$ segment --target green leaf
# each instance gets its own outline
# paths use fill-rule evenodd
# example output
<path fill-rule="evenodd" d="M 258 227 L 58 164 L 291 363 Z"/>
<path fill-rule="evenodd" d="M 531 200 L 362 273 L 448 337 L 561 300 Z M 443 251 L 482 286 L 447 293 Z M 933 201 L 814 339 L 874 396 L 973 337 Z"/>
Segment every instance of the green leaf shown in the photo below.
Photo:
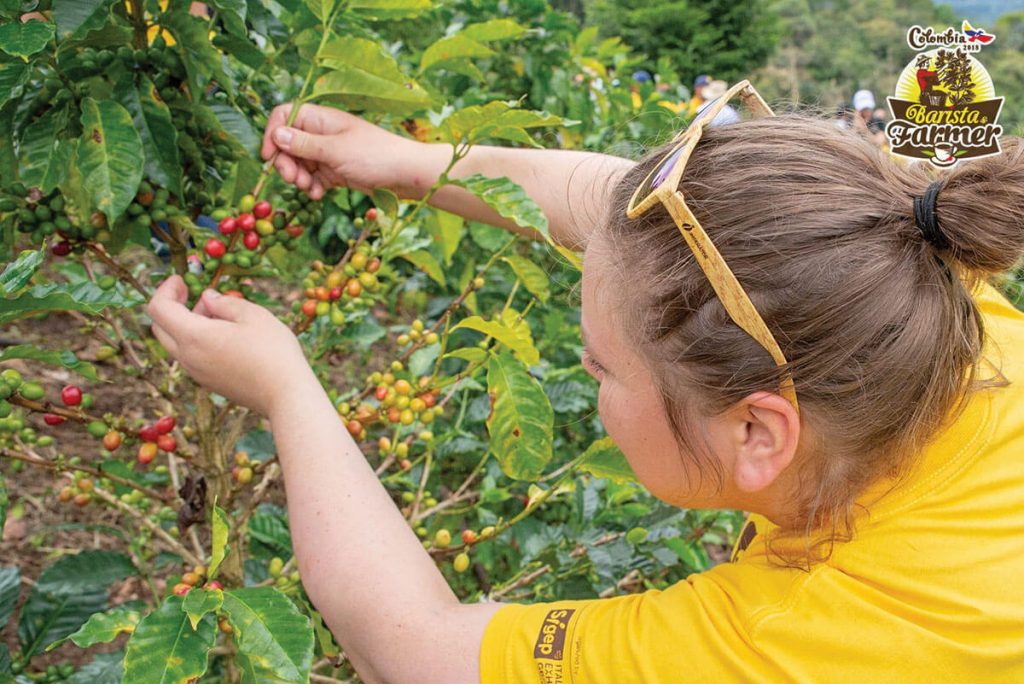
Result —
<path fill-rule="evenodd" d="M 211 0 L 211 4 L 218 10 L 220 16 L 229 32 L 241 38 L 247 38 L 247 32 L 245 24 L 247 12 L 247 6 L 245 0 Z"/>
<path fill-rule="evenodd" d="M 490 437 L 490 447 L 505 474 L 514 479 L 537 480 L 552 457 L 553 410 L 543 389 L 522 364 L 506 351 L 491 357 L 488 367 L 487 378 L 488 394 L 491 401 L 491 413 L 486 422 Z"/>
<path fill-rule="evenodd" d="M 300 613 L 292 601 L 275 589 L 270 587 L 236 589 L 224 592 L 223 612 L 227 615 L 237 640 L 243 681 L 259 684 L 304 682 L 308 680 L 313 657 L 314 635 L 309 619 Z"/>
<path fill-rule="evenodd" d="M 8 646 L 4 643 L 0 642 L 0 684 L 16 684 L 16 681 L 11 671 L 12 661 Z"/>
<path fill-rule="evenodd" d="M 182 609 L 183 598 L 176 596 L 166 598 L 161 606 L 140 622 L 128 642 L 125 655 L 123 684 L 180 684 L 198 678 L 206 672 L 209 649 L 213 647 L 217 631 L 215 620 L 210 615 L 200 621 L 196 630 L 191 627 L 188 616 Z"/>
<path fill-rule="evenodd" d="M 42 50 L 53 37 L 55 32 L 54 24 L 35 20 L 26 22 L 14 21 L 0 26 L 0 49 L 10 55 L 24 59 Z"/>
<path fill-rule="evenodd" d="M 579 465 L 580 469 L 597 477 L 609 479 L 618 483 L 632 482 L 636 481 L 635 475 L 628 462 L 621 451 L 610 437 L 604 437 L 593 442 L 581 456 Z"/>
<path fill-rule="evenodd" d="M 234 138 L 238 145 L 245 149 L 247 153 L 254 157 L 258 157 L 258 151 L 262 142 L 261 134 L 254 129 L 249 117 L 233 107 L 225 103 L 214 102 L 207 107 L 215 115 L 224 131 Z"/>
<path fill-rule="evenodd" d="M 306 0 L 306 5 L 315 16 L 322 22 L 329 18 L 333 12 L 337 4 L 337 0 Z"/>
<path fill-rule="evenodd" d="M 90 32 L 104 26 L 109 20 L 111 6 L 114 4 L 114 0 L 53 0 L 52 5 L 57 27 L 57 37 L 62 41 L 69 39 L 80 39 Z"/>
<path fill-rule="evenodd" d="M 487 356 L 487 352 L 477 347 L 466 347 L 454 350 L 445 354 L 444 358 L 457 358 L 472 363 L 482 362 Z"/>
<path fill-rule="evenodd" d="M 462 141 L 472 144 L 488 139 L 505 139 L 523 143 L 536 147 L 542 146 L 528 134 L 525 129 L 541 127 L 566 125 L 566 120 L 548 113 L 516 108 L 514 102 L 493 101 L 484 105 L 473 105 L 453 112 L 440 125 L 441 139 L 454 143 Z"/>
<path fill-rule="evenodd" d="M 182 195 L 182 168 L 177 140 L 177 133 L 170 110 L 159 96 L 157 89 L 149 79 L 142 74 L 136 89 L 129 79 L 123 80 L 117 90 L 122 104 L 130 114 L 143 146 L 145 157 L 145 175 L 177 197 Z"/>
<path fill-rule="evenodd" d="M 540 360 L 540 356 L 533 343 L 529 328 L 525 321 L 516 321 L 517 315 L 513 310 L 512 316 L 494 321 L 486 321 L 478 316 L 470 316 L 460 321 L 452 330 L 456 330 L 464 328 L 478 331 L 493 338 L 513 351 L 518 359 L 524 364 L 531 366 L 538 364 Z"/>
<path fill-rule="evenodd" d="M 93 314 L 100 313 L 105 307 L 126 308 L 143 303 L 142 297 L 125 295 L 116 289 L 104 290 L 90 282 L 71 285 L 60 283 L 50 283 L 32 286 L 14 298 L 0 299 L 0 326 L 22 317 L 45 311 L 65 311 L 70 310 Z"/>
<path fill-rule="evenodd" d="M 285 521 L 279 516 L 260 509 L 252 516 L 249 525 L 250 544 L 254 549 L 261 544 L 270 549 L 269 555 L 277 555 L 288 558 L 292 555 L 291 537 Z"/>
<path fill-rule="evenodd" d="M 421 376 L 429 373 L 440 352 L 440 344 L 433 344 L 422 347 L 411 354 L 408 363 L 409 372 L 415 376 Z"/>
<path fill-rule="evenodd" d="M 133 633 L 141 618 L 139 611 L 123 607 L 117 607 L 105 612 L 93 614 L 84 625 L 68 637 L 74 643 L 81 648 L 87 648 L 99 643 L 108 643 L 114 640 L 120 633 Z"/>
<path fill-rule="evenodd" d="M 527 33 L 528 29 L 510 19 L 494 19 L 489 21 L 468 25 L 460 33 L 473 40 L 484 42 L 508 40 L 519 38 Z"/>
<path fill-rule="evenodd" d="M 69 679 L 65 680 L 69 684 L 121 684 L 123 677 L 123 665 L 124 653 L 119 652 L 98 654 L 94 660 L 78 669 Z"/>
<path fill-rule="evenodd" d="M 438 209 L 429 213 L 426 222 L 426 226 L 432 237 L 433 242 L 440 252 L 446 266 L 451 264 L 451 260 L 460 243 L 465 230 L 465 222 L 463 217 Z"/>
<path fill-rule="evenodd" d="M 7 512 L 10 501 L 5 479 L 2 472 L 0 472 L 0 531 L 3 530 L 6 520 Z M 1 624 L 4 621 L 0 621 Z"/>
<path fill-rule="evenodd" d="M 445 278 L 443 269 L 434 255 L 425 250 L 416 250 L 412 252 L 399 254 L 400 256 L 413 264 L 426 273 L 429 277 L 440 285 L 445 286 Z"/>
<path fill-rule="evenodd" d="M 29 657 L 53 642 L 77 631 L 93 614 L 104 610 L 107 603 L 109 584 L 137 573 L 130 559 L 124 554 L 105 551 L 84 551 L 78 554 L 61 557 L 43 571 L 21 609 L 18 628 L 18 636 L 24 653 Z"/>
<path fill-rule="evenodd" d="M 420 61 L 419 71 L 422 73 L 435 66 L 443 65 L 447 62 L 462 59 L 485 58 L 490 57 L 496 54 L 494 50 L 460 33 L 439 39 L 425 49 Z"/>
<path fill-rule="evenodd" d="M 94 382 L 100 381 L 92 364 L 82 361 L 70 350 L 58 351 L 53 351 L 41 349 L 31 344 L 10 346 L 0 351 L 0 362 L 16 358 L 29 359 L 67 368 Z"/>
<path fill-rule="evenodd" d="M 19 149 L 20 175 L 22 180 L 26 185 L 39 187 L 45 193 L 49 192 L 63 181 L 66 175 L 72 146 L 60 139 L 69 125 L 66 107 L 55 108 L 50 109 L 26 128 Z"/>
<path fill-rule="evenodd" d="M 517 255 L 511 255 L 502 258 L 512 269 L 516 276 L 528 291 L 541 301 L 546 302 L 550 295 L 550 280 L 547 274 L 538 266 L 527 258 Z"/>
<path fill-rule="evenodd" d="M 128 111 L 118 103 L 108 100 L 98 102 L 89 96 L 82 103 L 82 124 L 83 132 L 78 144 L 77 154 L 85 188 L 89 195 L 94 207 L 106 215 L 109 224 L 113 224 L 123 213 L 135 196 L 143 174 L 144 148 Z"/>
<path fill-rule="evenodd" d="M 0 567 L 0 624 L 6 624 L 13 613 L 19 597 L 21 585 L 19 568 L 15 566 Z M 0 474 L 0 480 L 2 480 L 2 474 Z"/>
<path fill-rule="evenodd" d="M 505 177 L 491 178 L 476 174 L 464 179 L 448 179 L 448 183 L 467 189 L 502 216 L 513 221 L 518 225 L 535 229 L 550 243 L 549 225 L 546 217 L 540 208 L 525 192 L 522 187 Z"/>
<path fill-rule="evenodd" d="M 0 275 L 0 294 L 12 294 L 19 290 L 27 284 L 32 276 L 43 262 L 45 254 L 43 249 L 37 250 L 22 250 L 16 259 L 8 264 Z"/>
<path fill-rule="evenodd" d="M 229 205 L 233 206 L 254 187 L 260 175 L 262 167 L 256 160 L 248 157 L 244 157 L 232 166 L 225 181 L 220 185 L 217 194 L 225 199 Z"/>
<path fill-rule="evenodd" d="M 410 18 L 418 16 L 432 9 L 432 4 L 430 0 L 351 0 L 347 5 L 346 9 L 365 19 L 376 20 L 390 20 Z"/>
<path fill-rule="evenodd" d="M 396 220 L 400 206 L 400 201 L 395 193 L 385 188 L 375 188 L 372 192 L 371 197 L 376 208 L 385 215 L 392 221 Z"/>
<path fill-rule="evenodd" d="M 178 4 L 176 10 L 162 14 L 162 23 L 172 34 L 182 49 L 181 54 L 193 92 L 202 93 L 211 80 L 215 80 L 231 96 L 234 92 L 234 85 L 223 69 L 223 58 L 210 41 L 208 21 L 188 14 L 188 4 Z"/>
<path fill-rule="evenodd" d="M 208 570 L 208 576 L 210 580 L 215 577 L 220 565 L 226 556 L 228 551 L 228 547 L 227 543 L 230 529 L 230 522 L 227 513 L 219 507 L 214 504 L 212 519 L 212 544 L 210 564 Z"/>
<path fill-rule="evenodd" d="M 193 629 L 197 629 L 199 623 L 206 614 L 220 610 L 223 603 L 223 591 L 216 589 L 210 589 L 194 588 L 185 595 L 182 605 L 182 609 L 188 616 Z"/>
<path fill-rule="evenodd" d="M 664 545 L 668 548 L 689 568 L 697 571 L 705 569 L 709 565 L 709 560 L 706 553 L 698 541 L 687 541 L 680 537 L 671 537 L 663 540 Z"/>
<path fill-rule="evenodd" d="M 21 61 L 0 62 L 0 108 L 12 99 L 19 97 L 23 92 L 23 86 L 28 80 L 32 70 L 32 65 Z"/>
<path fill-rule="evenodd" d="M 340 653 L 340 649 L 336 643 L 332 634 L 325 624 L 322 616 L 320 612 L 308 606 L 311 620 L 320 650 L 325 657 L 334 657 Z"/>
<path fill-rule="evenodd" d="M 313 94 L 315 98 L 327 98 L 339 102 L 348 109 L 366 109 L 397 114 L 410 114 L 431 104 L 430 96 L 412 79 L 403 74 L 396 61 L 376 42 L 363 38 L 346 36 L 332 38 L 325 46 L 318 57 L 322 65 L 331 70 L 316 81 Z"/>

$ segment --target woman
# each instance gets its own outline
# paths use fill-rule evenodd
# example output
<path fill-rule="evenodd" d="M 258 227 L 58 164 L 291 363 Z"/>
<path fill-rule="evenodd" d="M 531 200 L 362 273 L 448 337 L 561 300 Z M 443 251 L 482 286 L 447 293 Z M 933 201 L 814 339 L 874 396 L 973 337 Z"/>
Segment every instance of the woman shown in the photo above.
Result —
<path fill-rule="evenodd" d="M 365 682 L 474 682 L 1021 681 L 1024 677 L 1024 596 L 1013 583 L 1024 575 L 1024 361 L 1024 317 L 982 279 L 1012 267 L 1024 249 L 1024 147 L 1004 139 L 1004 154 L 957 168 L 937 184 L 922 167 L 899 167 L 861 136 L 824 121 L 786 115 L 709 128 L 694 149 L 677 188 L 745 291 L 786 359 L 782 365 L 737 324 L 681 233 L 695 228 L 657 207 L 629 219 L 637 187 L 648 187 L 672 147 L 658 149 L 638 162 L 582 152 L 475 147 L 452 171 L 455 178 L 481 173 L 512 178 L 543 208 L 557 242 L 585 251 L 583 285 L 584 364 L 600 383 L 599 412 L 607 429 L 651 493 L 680 507 L 737 508 L 752 512 L 732 560 L 661 591 L 597 600 L 518 605 L 460 604 L 346 432 L 291 332 L 264 308 L 207 291 L 190 312 L 181 278 L 168 278 L 149 305 L 155 335 L 200 383 L 269 417 L 284 473 L 292 534 L 304 586 Z M 285 107 L 273 112 L 262 148 L 285 179 L 319 198 L 330 186 L 389 187 L 404 198 L 421 197 L 446 166 L 451 148 L 407 140 L 343 112 L 305 105 L 290 128 Z M 431 204 L 463 216 L 521 231 L 459 188 L 445 187 Z"/>

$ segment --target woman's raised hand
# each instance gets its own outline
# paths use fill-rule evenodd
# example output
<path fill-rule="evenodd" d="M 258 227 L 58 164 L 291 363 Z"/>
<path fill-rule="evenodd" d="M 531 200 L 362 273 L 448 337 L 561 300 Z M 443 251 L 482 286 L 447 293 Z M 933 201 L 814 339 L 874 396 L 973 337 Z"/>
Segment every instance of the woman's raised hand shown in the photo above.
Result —
<path fill-rule="evenodd" d="M 439 157 L 432 145 L 405 138 L 385 130 L 357 116 L 337 109 L 310 104 L 302 105 L 291 126 L 285 125 L 293 105 L 283 104 L 274 109 L 268 121 L 261 150 L 263 159 L 271 160 L 284 180 L 307 192 L 312 199 L 320 199 L 327 190 L 333 187 L 347 187 L 366 193 L 375 188 L 388 188 L 404 199 L 419 199 L 443 170 L 446 158 Z"/>

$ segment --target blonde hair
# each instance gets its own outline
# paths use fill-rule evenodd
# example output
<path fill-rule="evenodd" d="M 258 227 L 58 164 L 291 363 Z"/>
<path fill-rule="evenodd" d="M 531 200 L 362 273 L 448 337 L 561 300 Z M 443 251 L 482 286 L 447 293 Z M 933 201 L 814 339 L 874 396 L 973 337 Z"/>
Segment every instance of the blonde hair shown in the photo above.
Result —
<path fill-rule="evenodd" d="M 660 206 L 631 221 L 625 209 L 634 190 L 664 156 L 667 146 L 646 154 L 617 184 L 609 217 L 599 232 L 629 282 L 643 284 L 618 290 L 620 322 L 656 377 L 668 420 L 683 449 L 693 454 L 701 474 L 722 478 L 717 462 L 697 446 L 701 416 L 717 415 L 755 391 L 777 391 L 785 372 L 792 373 L 806 428 L 801 438 L 799 521 L 780 532 L 805 535 L 806 559 L 827 556 L 833 542 L 853 536 L 852 509 L 856 496 L 878 478 L 901 476 L 943 424 L 959 415 L 971 391 L 997 383 L 976 376 L 984 337 L 983 321 L 970 292 L 978 279 L 1013 268 L 1024 250 L 1024 150 L 1017 139 L 1004 137 L 1001 155 L 963 163 L 947 174 L 937 200 L 937 216 L 951 247 L 941 251 L 925 241 L 915 222 L 913 201 L 934 179 L 927 164 L 901 165 L 856 132 L 840 130 L 831 122 L 796 113 L 707 129 L 693 154 L 678 188 L 767 323 L 789 363 L 780 369 L 756 341 L 731 321 L 667 212 Z"/>

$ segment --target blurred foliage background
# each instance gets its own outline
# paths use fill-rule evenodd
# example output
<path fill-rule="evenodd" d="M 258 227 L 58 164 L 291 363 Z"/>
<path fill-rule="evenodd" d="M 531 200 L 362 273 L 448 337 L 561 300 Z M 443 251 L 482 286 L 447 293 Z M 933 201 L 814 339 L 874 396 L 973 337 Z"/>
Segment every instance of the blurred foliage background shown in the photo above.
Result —
<path fill-rule="evenodd" d="M 928 0 L 752 0 L 741 3 L 718 0 L 553 0 L 554 7 L 571 13 L 585 26 L 596 26 L 602 38 L 620 37 L 633 51 L 636 62 L 630 66 L 671 78 L 688 90 L 697 74 L 707 74 L 730 82 L 747 77 L 772 101 L 816 106 L 833 113 L 839 104 L 849 104 L 853 93 L 864 87 L 873 91 L 879 104 L 893 89 L 900 71 L 914 56 L 905 39 L 907 28 L 913 24 L 958 27 L 964 18 L 998 37 L 980 56 L 992 76 L 998 93 L 1006 98 L 1001 120 L 1007 133 L 1019 133 L 1024 117 L 1024 63 L 1021 28 L 1024 21 L 1024 2 L 963 0 L 939 3 Z"/>

